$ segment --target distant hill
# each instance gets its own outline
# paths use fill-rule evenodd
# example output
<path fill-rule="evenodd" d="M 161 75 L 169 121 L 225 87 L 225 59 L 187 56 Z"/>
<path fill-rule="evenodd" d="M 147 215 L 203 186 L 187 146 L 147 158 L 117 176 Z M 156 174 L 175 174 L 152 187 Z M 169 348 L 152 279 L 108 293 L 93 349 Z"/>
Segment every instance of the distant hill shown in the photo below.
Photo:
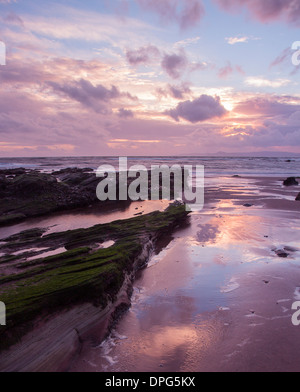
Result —
<path fill-rule="evenodd" d="M 272 152 L 268 151 L 256 152 L 247 152 L 241 153 L 243 152 L 237 153 L 232 152 L 230 153 L 221 151 L 217 153 L 199 153 L 181 154 L 181 156 L 193 156 L 224 157 L 266 157 L 283 158 L 300 157 L 300 153 L 280 152 Z"/>

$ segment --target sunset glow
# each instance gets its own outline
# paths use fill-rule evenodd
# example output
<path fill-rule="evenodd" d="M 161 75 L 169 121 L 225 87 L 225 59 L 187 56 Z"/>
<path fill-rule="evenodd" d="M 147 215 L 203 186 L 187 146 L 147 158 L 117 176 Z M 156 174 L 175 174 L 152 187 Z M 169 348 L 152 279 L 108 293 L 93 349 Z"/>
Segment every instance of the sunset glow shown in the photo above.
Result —
<path fill-rule="evenodd" d="M 75 0 L 57 2 L 48 0 L 41 3 L 31 0 L 1 0 L 0 4 L 1 14 L 0 40 L 6 45 L 6 65 L 0 66 L 0 125 L 1 135 L 0 150 L 2 156 L 105 155 L 166 155 L 226 153 L 270 151 L 300 152 L 300 118 L 299 67 L 292 64 L 292 44 L 299 39 L 299 9 L 292 8 L 292 1 L 278 2 L 270 1 L 264 9 L 258 5 L 258 1 L 186 0 L 179 1 L 125 0 L 79 2 Z"/>

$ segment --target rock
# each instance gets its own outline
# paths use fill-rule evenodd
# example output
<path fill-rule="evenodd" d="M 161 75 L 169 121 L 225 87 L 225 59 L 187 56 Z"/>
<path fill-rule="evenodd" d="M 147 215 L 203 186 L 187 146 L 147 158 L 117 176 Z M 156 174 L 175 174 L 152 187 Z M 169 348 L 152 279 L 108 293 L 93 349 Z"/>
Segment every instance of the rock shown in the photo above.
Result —
<path fill-rule="evenodd" d="M 94 173 L 87 173 L 84 171 L 90 169 L 66 169 L 55 176 L 52 174 L 47 174 L 32 170 L 19 169 L 14 171 L 0 170 L 0 226 L 17 222 L 23 220 L 28 217 L 40 216 L 62 210 L 69 210 L 75 208 L 86 207 L 98 201 L 96 191 L 99 180 Z M 14 178 L 8 180 L 7 175 L 12 175 L 9 173 L 14 173 Z M 102 203 L 104 209 L 108 203 Z"/>
<path fill-rule="evenodd" d="M 11 169 L 1 170 L 1 174 L 5 175 L 6 176 L 12 176 L 21 175 L 26 173 L 26 169 L 22 168 L 17 168 L 15 169 Z"/>
<path fill-rule="evenodd" d="M 295 200 L 298 201 L 300 201 L 300 193 L 299 193 Z"/>
<path fill-rule="evenodd" d="M 20 221 L 25 219 L 26 217 L 26 215 L 21 213 L 16 213 L 12 214 L 4 214 L 0 216 L 0 226 L 8 225 L 11 224 L 16 223 Z"/>
<path fill-rule="evenodd" d="M 13 235 L 3 240 L 4 242 L 19 241 L 33 240 L 36 239 L 41 238 L 43 234 L 48 230 L 44 228 L 35 228 L 33 229 L 29 229 Z"/>
<path fill-rule="evenodd" d="M 52 172 L 52 175 L 58 176 L 67 174 L 78 173 L 89 173 L 93 172 L 93 169 L 91 168 L 85 168 L 81 169 L 77 168 L 66 168 L 61 170 Z"/>
<path fill-rule="evenodd" d="M 298 186 L 299 184 L 296 180 L 296 178 L 294 177 L 290 177 L 286 179 L 283 183 L 284 186 Z"/>
<path fill-rule="evenodd" d="M 52 192 L 52 186 L 57 183 L 57 180 L 53 177 L 49 175 L 45 174 L 38 173 L 38 174 L 33 173 L 31 174 L 23 174 L 15 178 L 11 183 L 14 192 L 19 194 L 23 196 L 31 196 L 35 195 L 35 196 L 48 191 Z"/>
<path fill-rule="evenodd" d="M 61 324 L 62 329 L 56 329 L 55 334 L 68 349 L 70 342 L 64 340 L 68 334 L 62 325 L 77 332 L 77 339 L 84 335 L 83 330 L 94 317 L 90 310 L 95 310 L 96 314 L 106 316 L 99 325 L 104 326 L 103 340 L 111 325 L 130 305 L 130 294 L 133 290 L 133 278 L 137 272 L 147 264 L 153 252 L 157 248 L 159 239 L 185 224 L 189 214 L 183 205 L 171 205 L 167 211 L 161 212 L 157 211 L 145 216 L 98 225 L 85 229 L 79 229 L 41 236 L 43 229 L 31 229 L 10 237 L 5 244 L 1 246 L 1 253 L 16 253 L 15 267 L 16 273 L 8 272 L 1 277 L 0 287 L 5 289 L 1 291 L 1 300 L 9 305 L 8 313 L 9 324 L 1 329 L 0 350 L 1 354 L 1 370 L 3 370 L 3 356 L 9 347 L 21 343 L 12 351 L 11 360 L 19 363 L 23 362 L 26 367 L 30 363 L 35 370 L 51 358 L 62 365 L 68 365 L 65 358 L 61 356 L 61 350 L 52 352 L 53 345 L 45 344 L 41 352 L 34 352 L 36 357 L 33 364 L 31 360 L 24 360 L 24 353 L 32 353 L 33 341 L 41 348 L 40 343 L 45 341 L 39 336 L 36 341 L 36 331 L 40 331 L 43 326 L 34 331 L 34 327 L 43 314 L 43 321 L 60 312 L 64 314 L 78 306 L 89 305 L 89 311 L 80 316 L 80 320 L 85 321 L 80 329 L 73 315 L 78 314 L 77 310 Z M 62 253 L 25 262 L 20 251 L 25 251 L 29 248 L 42 249 L 58 249 L 62 247 L 67 250 Z M 107 249 L 103 248 L 91 253 L 91 246 L 99 241 L 104 242 L 114 237 L 118 244 Z M 53 333 L 53 323 L 47 332 Z M 24 336 L 25 345 L 20 339 Z M 30 336 L 23 335 L 30 331 Z M 23 359 L 16 361 L 17 356 Z"/>
<path fill-rule="evenodd" d="M 0 177 L 0 191 L 1 191 L 5 190 L 9 182 L 9 181 L 6 177 L 6 176 L 1 174 Z"/>
<path fill-rule="evenodd" d="M 276 253 L 278 257 L 285 258 L 286 258 L 290 255 L 288 253 L 283 250 L 278 250 L 274 253 Z"/>

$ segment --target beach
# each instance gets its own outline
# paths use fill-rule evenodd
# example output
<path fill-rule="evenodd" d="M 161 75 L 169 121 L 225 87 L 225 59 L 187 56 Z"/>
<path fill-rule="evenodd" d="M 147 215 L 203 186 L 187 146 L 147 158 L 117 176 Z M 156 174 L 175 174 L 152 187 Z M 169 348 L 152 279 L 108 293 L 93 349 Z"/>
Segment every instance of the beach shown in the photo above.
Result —
<path fill-rule="evenodd" d="M 134 269 L 134 273 L 126 276 L 112 302 L 99 308 L 92 302 L 74 304 L 37 318 L 33 328 L 22 336 L 19 343 L 0 353 L 0 371 L 136 372 L 299 371 L 297 356 L 299 345 L 297 337 L 299 327 L 292 325 L 292 304 L 300 299 L 300 255 L 299 232 L 300 202 L 295 200 L 299 192 L 299 186 L 283 187 L 283 180 L 293 171 L 285 171 L 286 175 L 278 176 L 276 166 L 271 175 L 242 175 L 242 170 L 217 176 L 210 174 L 205 179 L 205 202 L 203 210 L 190 214 L 186 222 L 159 236 L 154 247 L 149 247 L 141 262 L 134 260 L 140 267 Z M 45 248 L 30 250 L 34 253 L 26 256 L 24 262 L 34 262 L 42 257 L 58 258 L 66 250 L 61 248 L 60 232 L 85 229 L 87 234 L 81 246 L 88 246 L 89 230 L 96 224 L 109 225 L 114 221 L 124 222 L 128 219 L 145 219 L 153 211 L 164 211 L 170 203 L 165 200 L 134 202 L 125 207 L 109 206 L 104 210 L 96 205 L 26 219 L 20 223 L 2 227 L 0 233 L 1 239 L 43 226 L 47 230 L 43 235 Z M 13 271 L 13 262 L 2 263 L 2 274 L 7 279 Z M 47 237 L 58 239 L 49 254 Z M 114 248 L 114 241 L 106 246 Z"/>
<path fill-rule="evenodd" d="M 222 372 L 299 371 L 299 328 L 292 325 L 292 303 L 299 300 L 300 262 L 299 233 L 299 205 L 295 202 L 296 190 L 281 187 L 280 178 L 234 178 L 234 184 L 219 191 L 213 188 L 206 190 L 206 202 L 204 211 L 191 217 L 190 226 L 176 232 L 172 241 L 162 252 L 151 259 L 147 269 L 143 271 L 134 286 L 134 293 L 130 310 L 122 319 L 108 340 L 96 347 L 90 342 L 84 345 L 80 356 L 71 369 L 75 371 L 152 372 Z M 280 258 L 275 252 L 280 249 L 287 249 L 287 258 Z M 243 207 L 250 202 L 252 207 Z"/>

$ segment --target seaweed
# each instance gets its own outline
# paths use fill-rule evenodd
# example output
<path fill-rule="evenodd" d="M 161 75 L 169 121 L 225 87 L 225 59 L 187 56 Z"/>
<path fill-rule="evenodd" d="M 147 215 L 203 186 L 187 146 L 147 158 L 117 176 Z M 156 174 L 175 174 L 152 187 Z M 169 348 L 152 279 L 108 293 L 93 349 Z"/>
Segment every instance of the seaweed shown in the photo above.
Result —
<path fill-rule="evenodd" d="M 114 301 L 124 282 L 126 275 L 135 273 L 135 268 L 143 267 L 143 264 L 136 266 L 136 262 L 142 254 L 146 244 L 150 241 L 154 242 L 164 234 L 168 233 L 184 221 L 188 214 L 184 205 L 174 204 L 163 212 L 156 212 L 146 215 L 112 223 L 99 225 L 86 229 L 79 229 L 59 233 L 55 233 L 41 237 L 42 231 L 38 229 L 24 232 L 6 239 L 5 244 L 1 248 L 17 250 L 27 247 L 29 242 L 34 247 L 53 246 L 63 246 L 68 250 L 57 255 L 37 259 L 21 263 L 22 255 L 13 257 L 13 261 L 20 260 L 16 268 L 22 272 L 0 278 L 0 300 L 5 303 L 7 315 L 7 326 L 0 329 L 0 350 L 7 348 L 18 341 L 32 326 L 39 317 L 46 317 L 58 311 L 67 309 L 72 306 L 83 303 L 91 303 L 95 306 L 105 308 L 109 303 Z M 112 238 L 116 244 L 106 249 L 93 250 L 92 244 L 103 242 Z"/>

